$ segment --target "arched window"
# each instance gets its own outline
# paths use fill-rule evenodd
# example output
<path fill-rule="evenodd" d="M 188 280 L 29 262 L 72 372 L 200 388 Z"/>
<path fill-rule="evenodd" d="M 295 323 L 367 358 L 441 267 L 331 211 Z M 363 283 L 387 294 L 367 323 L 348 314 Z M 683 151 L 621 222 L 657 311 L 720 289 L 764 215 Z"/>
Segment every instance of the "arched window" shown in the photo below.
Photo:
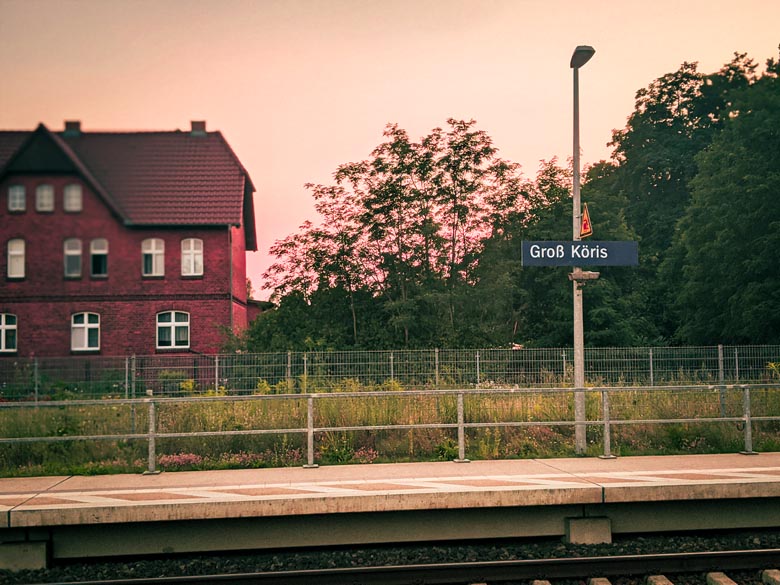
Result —
<path fill-rule="evenodd" d="M 157 348 L 160 349 L 181 348 L 179 349 L 189 348 L 190 333 L 189 335 L 190 320 L 189 313 L 178 311 L 161 312 L 157 316 Z"/>
<path fill-rule="evenodd" d="M 7 246 L 7 278 L 25 278 L 25 241 L 19 237 L 8 241 Z"/>
<path fill-rule="evenodd" d="M 149 238 L 142 241 L 142 276 L 164 276 L 164 240 L 157 238 Z"/>
<path fill-rule="evenodd" d="M 181 245 L 181 272 L 182 276 L 199 276 L 203 275 L 203 240 L 195 238 L 183 239 Z"/>
<path fill-rule="evenodd" d="M 71 331 L 71 351 L 95 351 L 100 349 L 100 316 L 95 313 L 84 312 L 72 314 Z"/>
<path fill-rule="evenodd" d="M 17 319 L 16 315 L 5 313 L 0 313 L 0 352 L 15 352 L 17 349 Z"/>

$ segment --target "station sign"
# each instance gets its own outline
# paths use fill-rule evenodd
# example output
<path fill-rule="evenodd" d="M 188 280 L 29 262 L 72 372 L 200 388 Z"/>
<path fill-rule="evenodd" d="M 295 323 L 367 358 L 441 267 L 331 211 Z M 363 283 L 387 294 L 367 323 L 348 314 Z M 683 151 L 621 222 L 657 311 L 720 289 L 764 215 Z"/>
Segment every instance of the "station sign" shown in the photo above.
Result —
<path fill-rule="evenodd" d="M 631 241 L 522 241 L 522 266 L 635 266 L 639 265 L 638 256 L 638 243 Z"/>

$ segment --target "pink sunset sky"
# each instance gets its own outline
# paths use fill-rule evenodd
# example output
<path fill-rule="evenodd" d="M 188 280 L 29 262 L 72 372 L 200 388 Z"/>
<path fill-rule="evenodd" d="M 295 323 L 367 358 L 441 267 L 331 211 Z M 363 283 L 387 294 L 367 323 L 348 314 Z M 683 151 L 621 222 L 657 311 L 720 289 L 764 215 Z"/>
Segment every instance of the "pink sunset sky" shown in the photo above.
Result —
<path fill-rule="evenodd" d="M 697 61 L 702 72 L 715 72 L 737 52 L 746 52 L 760 64 L 778 55 L 780 8 L 779 0 L 655 0 L 651 1 L 475 0 L 0 0 L 0 129 L 32 129 L 41 121 L 53 130 L 62 130 L 64 120 L 81 120 L 83 130 L 188 130 L 191 120 L 207 120 L 207 129 L 221 131 L 246 167 L 257 189 L 255 204 L 259 251 L 248 255 L 248 274 L 260 299 L 271 293 L 262 289 L 262 274 L 269 265 L 268 247 L 314 217 L 313 202 L 303 183 L 328 183 L 338 164 L 367 158 L 388 122 L 398 123 L 415 140 L 450 117 L 473 120 L 492 137 L 501 157 L 521 163 L 527 177 L 534 177 L 540 160 L 557 157 L 564 162 L 572 151 L 572 76 L 568 61 L 577 44 L 593 45 L 597 53 L 580 73 L 581 142 L 584 165 L 609 157 L 611 130 L 623 127 L 634 106 L 635 91 L 687 61 Z"/>

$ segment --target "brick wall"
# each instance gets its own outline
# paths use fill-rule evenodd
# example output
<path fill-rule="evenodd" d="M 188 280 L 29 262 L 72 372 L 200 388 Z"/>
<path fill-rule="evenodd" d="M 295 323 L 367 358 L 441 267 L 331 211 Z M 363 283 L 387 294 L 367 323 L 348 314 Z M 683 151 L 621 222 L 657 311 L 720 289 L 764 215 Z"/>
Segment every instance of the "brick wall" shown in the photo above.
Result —
<path fill-rule="evenodd" d="M 245 305 L 239 304 L 237 311 L 231 299 L 231 287 L 239 299 L 245 301 L 245 260 L 243 230 L 228 227 L 204 228 L 177 227 L 141 228 L 125 227 L 100 198 L 83 183 L 83 210 L 78 213 L 65 213 L 62 206 L 64 185 L 81 182 L 72 176 L 8 177 L 0 183 L 0 242 L 2 249 L 0 260 L 0 312 L 16 314 L 18 319 L 18 356 L 70 356 L 70 316 L 77 312 L 97 312 L 101 319 L 101 355 L 156 354 L 156 314 L 160 311 L 178 310 L 190 313 L 190 350 L 209 354 L 218 351 L 223 337 L 221 327 L 230 327 L 233 320 L 246 326 Z M 165 241 L 165 275 L 161 277 L 143 277 L 141 243 L 151 236 Z M 202 277 L 182 277 L 181 272 L 181 239 L 200 238 L 204 244 L 204 273 Z M 24 238 L 26 245 L 26 274 L 23 280 L 7 280 L 7 241 L 16 237 Z M 65 278 L 63 245 L 66 238 L 80 238 L 82 242 L 82 276 L 75 279 Z M 105 237 L 109 245 L 107 277 L 90 277 L 90 240 Z M 42 183 L 54 185 L 55 211 L 38 213 L 35 208 L 35 187 Z M 8 213 L 7 192 L 12 183 L 26 186 L 26 212 Z M 234 231 L 231 245 L 230 228 Z"/>

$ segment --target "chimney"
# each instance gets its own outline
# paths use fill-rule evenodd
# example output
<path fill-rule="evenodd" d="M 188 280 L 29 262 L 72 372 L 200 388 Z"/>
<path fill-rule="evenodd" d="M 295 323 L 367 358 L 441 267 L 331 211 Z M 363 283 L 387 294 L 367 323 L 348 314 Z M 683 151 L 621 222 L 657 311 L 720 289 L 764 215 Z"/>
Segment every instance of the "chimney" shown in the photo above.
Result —
<path fill-rule="evenodd" d="M 81 132 L 81 124 L 79 120 L 66 120 L 65 123 L 64 136 L 80 136 Z"/>
<path fill-rule="evenodd" d="M 191 136 L 207 136 L 206 127 L 206 121 L 191 121 Z"/>

